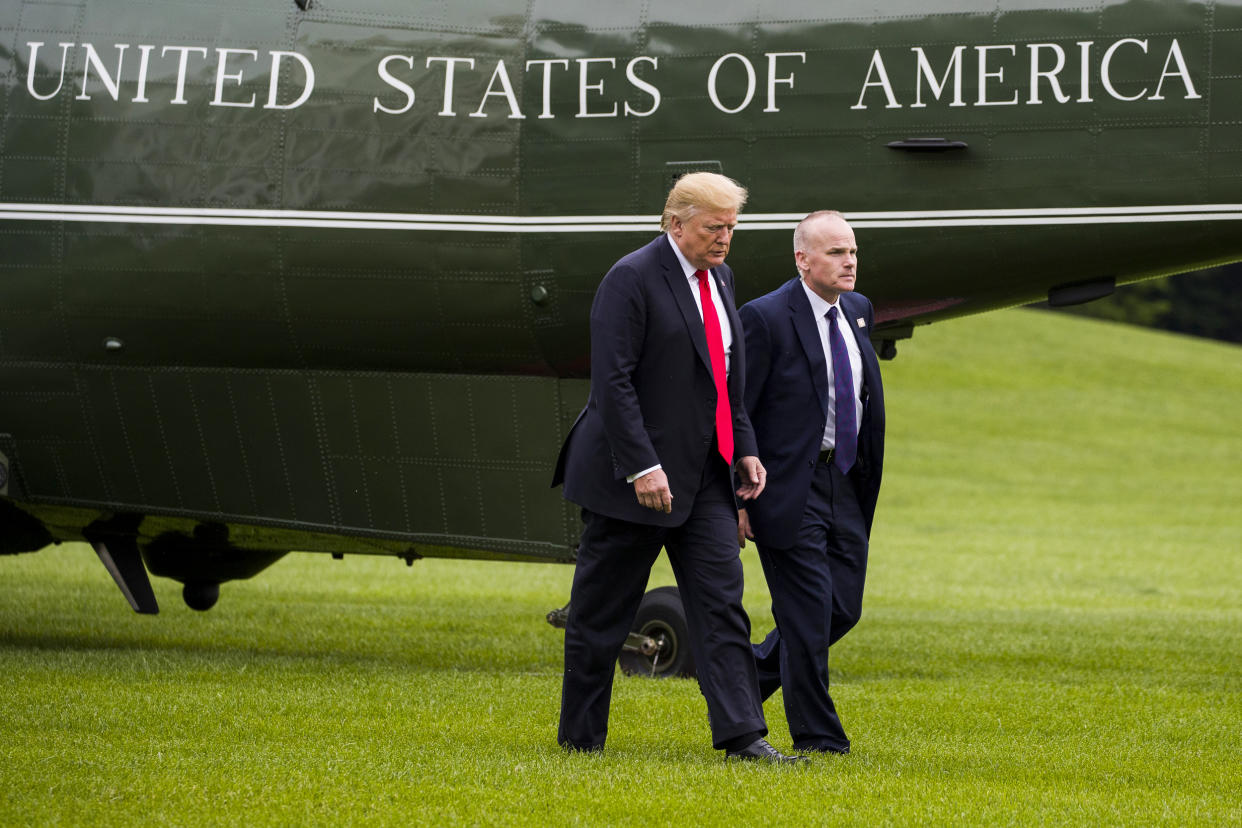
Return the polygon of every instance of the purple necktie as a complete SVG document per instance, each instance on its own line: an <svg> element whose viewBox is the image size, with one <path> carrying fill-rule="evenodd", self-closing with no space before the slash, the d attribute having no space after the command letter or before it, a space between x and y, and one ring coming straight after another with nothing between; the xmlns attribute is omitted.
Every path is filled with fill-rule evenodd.
<svg viewBox="0 0 1242 828"><path fill-rule="evenodd" d="M835 434L834 463L844 475L849 472L856 460L858 428L853 379L848 350L838 324L838 309L835 305L828 311L829 327L829 342L833 371L835 399Z"/></svg>

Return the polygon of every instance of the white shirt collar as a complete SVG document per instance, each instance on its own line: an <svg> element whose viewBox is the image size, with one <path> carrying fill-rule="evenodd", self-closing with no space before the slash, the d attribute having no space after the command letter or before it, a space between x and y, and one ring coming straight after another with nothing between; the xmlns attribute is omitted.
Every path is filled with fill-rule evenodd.
<svg viewBox="0 0 1242 828"><path fill-rule="evenodd" d="M839 302L839 295L837 301L832 303L828 302L816 293L806 284L805 279L800 277L799 281L809 300L812 308L812 311L817 321L823 319L831 307L838 307L838 317L843 319L843 311L840 307Z"/></svg>
<svg viewBox="0 0 1242 828"><path fill-rule="evenodd" d="M693 266L686 258L670 234L666 233L665 236L682 267L684 275L688 279L694 279L697 283L697 278L695 275L698 269Z"/></svg>

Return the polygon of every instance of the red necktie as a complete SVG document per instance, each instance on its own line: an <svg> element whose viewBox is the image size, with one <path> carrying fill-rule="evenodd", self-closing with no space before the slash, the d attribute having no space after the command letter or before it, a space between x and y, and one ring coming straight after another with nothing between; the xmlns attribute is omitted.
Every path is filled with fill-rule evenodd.
<svg viewBox="0 0 1242 828"><path fill-rule="evenodd" d="M727 386L723 340L719 319L712 299L707 270L698 270L695 274L699 283L699 292L713 379L717 394L715 417L716 431L719 452L728 465L732 465L734 448L731 410Z"/></svg>

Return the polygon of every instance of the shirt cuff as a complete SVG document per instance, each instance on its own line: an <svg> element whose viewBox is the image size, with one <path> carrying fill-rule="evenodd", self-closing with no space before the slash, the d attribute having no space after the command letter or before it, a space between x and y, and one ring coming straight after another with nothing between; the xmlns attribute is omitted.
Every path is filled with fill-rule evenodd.
<svg viewBox="0 0 1242 828"><path fill-rule="evenodd" d="M662 468L662 464L658 464L640 472L630 475L626 479L627 483L632 483L636 480L654 471Z"/></svg>

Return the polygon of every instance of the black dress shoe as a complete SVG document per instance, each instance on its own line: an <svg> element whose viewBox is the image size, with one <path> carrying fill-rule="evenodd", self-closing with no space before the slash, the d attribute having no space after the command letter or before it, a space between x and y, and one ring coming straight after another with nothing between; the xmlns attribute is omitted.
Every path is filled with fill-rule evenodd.
<svg viewBox="0 0 1242 828"><path fill-rule="evenodd" d="M775 764L797 764L809 762L806 756L791 756L780 753L763 738L759 738L744 748L726 751L726 761L738 760L764 762Z"/></svg>

